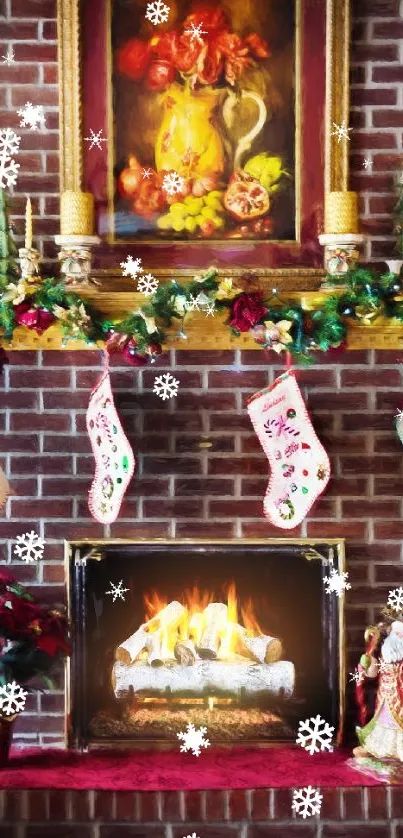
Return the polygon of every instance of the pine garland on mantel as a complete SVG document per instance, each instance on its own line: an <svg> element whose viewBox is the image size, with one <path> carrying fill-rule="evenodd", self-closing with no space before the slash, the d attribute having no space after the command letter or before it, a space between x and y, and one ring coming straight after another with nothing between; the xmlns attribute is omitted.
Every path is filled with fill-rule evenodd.
<svg viewBox="0 0 403 838"><path fill-rule="evenodd" d="M403 298L401 281L392 273L381 274L359 267L344 275L342 279L343 285L324 295L323 301L315 308L307 310L301 305L283 298L280 293L271 292L267 298L259 288L258 279L251 274L237 280L227 279L213 268L181 285L176 280L160 285L154 295L146 298L142 306L121 320L111 320L102 315L80 295L79 290L70 291L62 280L46 279L35 287L20 279L10 283L6 274L0 278L0 334L6 342L12 340L15 328L22 325L41 334L52 324L59 320L63 333L63 346L71 339L84 341L90 346L104 341L109 352L119 352L133 366L144 366L162 352L162 345L172 327L183 330L186 320L194 309L222 311L227 312L226 325L234 336L248 331L262 348L271 348L279 353L287 349L296 360L308 362L313 359L315 351L326 352L334 348L344 348L348 340L349 323L354 320L369 325L380 315L403 322ZM207 316L205 326L208 330L209 320Z"/></svg>

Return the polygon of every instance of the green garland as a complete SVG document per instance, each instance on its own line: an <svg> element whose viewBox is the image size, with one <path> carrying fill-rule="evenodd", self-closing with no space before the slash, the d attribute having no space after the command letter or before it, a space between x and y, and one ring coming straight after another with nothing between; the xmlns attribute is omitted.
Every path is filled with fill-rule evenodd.
<svg viewBox="0 0 403 838"><path fill-rule="evenodd" d="M63 344L72 339L80 339L91 345L106 340L109 351L121 351L128 362L137 365L145 363L160 353L168 331L176 323L183 335L184 324L192 307L213 305L217 311L227 311L226 323L234 335L250 329L257 342L264 348L272 348L279 352L287 349L296 360L309 361L315 351L326 351L343 345L348 335L348 322L353 319L369 324L379 315L403 321L403 301L398 298L401 291L401 281L393 274L378 275L364 268L357 268L342 276L343 287L339 292L324 296L323 304L309 312L301 306L283 299L275 292L265 299L262 292L248 289L250 277L239 280L239 285L220 277L216 268L183 284L174 281L159 286L155 294L138 309L119 321L104 318L80 296L79 291L70 291L61 280L45 279L38 288L30 286L20 280L0 287L0 332L5 340L11 340L17 325L24 325L41 333L56 319L60 321L64 333Z"/></svg>

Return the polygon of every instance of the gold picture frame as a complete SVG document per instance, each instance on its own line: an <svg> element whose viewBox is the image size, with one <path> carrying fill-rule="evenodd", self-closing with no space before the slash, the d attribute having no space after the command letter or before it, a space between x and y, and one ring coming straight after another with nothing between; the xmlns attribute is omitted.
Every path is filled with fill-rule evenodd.
<svg viewBox="0 0 403 838"><path fill-rule="evenodd" d="M326 7L326 98L324 118L324 177L325 191L341 191L348 188L348 140L340 141L334 133L334 125L349 124L349 54L350 32L350 0L320 0ZM82 130L82 71L83 49L80 21L81 0L58 0L59 64L60 90L60 176L61 190L79 190L82 185L84 152ZM293 267L251 267L253 273L267 283L268 287L278 286L289 290L313 290L318 288L324 274L323 268L303 266ZM150 268L159 278L190 277L196 272L189 264L175 269L165 267L166 262L156 267L149 263ZM108 290L112 289L109 280L114 279L114 290L119 291L127 288L126 283L122 283L120 271L114 268L102 268L94 273L100 279L102 291L103 279L108 280ZM236 277L245 273L245 268L232 265L226 268L226 275ZM317 0L309 0L310 6L314 9ZM297 99L300 100L297 79Z"/></svg>

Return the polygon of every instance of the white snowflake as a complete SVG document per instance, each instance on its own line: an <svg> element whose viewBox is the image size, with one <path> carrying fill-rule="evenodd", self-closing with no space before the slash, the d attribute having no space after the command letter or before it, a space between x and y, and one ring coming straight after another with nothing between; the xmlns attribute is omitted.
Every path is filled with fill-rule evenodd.
<svg viewBox="0 0 403 838"><path fill-rule="evenodd" d="M378 662L379 672L386 672L390 671L390 667L393 667L393 663L389 663L385 661L381 658Z"/></svg>
<svg viewBox="0 0 403 838"><path fill-rule="evenodd" d="M345 140L350 141L349 133L354 129L348 128L344 120L340 125L333 123L334 130L331 135L337 137L338 143L340 143L342 139L347 139Z"/></svg>
<svg viewBox="0 0 403 838"><path fill-rule="evenodd" d="M205 311L206 313L206 317L211 316L215 316L216 311L214 302L207 304Z"/></svg>
<svg viewBox="0 0 403 838"><path fill-rule="evenodd" d="M191 297L189 301L188 301L184 304L184 308L189 312L196 311L200 311L200 308L199 295L195 296L191 295Z"/></svg>
<svg viewBox="0 0 403 838"><path fill-rule="evenodd" d="M148 179L152 177L152 170L149 168L143 168L142 171L142 178L144 179Z"/></svg>
<svg viewBox="0 0 403 838"><path fill-rule="evenodd" d="M318 715L299 722L298 736L295 742L312 755L325 750L334 751L331 743L334 727L330 725Z"/></svg>
<svg viewBox="0 0 403 838"><path fill-rule="evenodd" d="M21 138L10 128L0 129L0 188L5 188L16 184L17 174L20 167L12 158L12 154L19 154L19 146Z"/></svg>
<svg viewBox="0 0 403 838"><path fill-rule="evenodd" d="M176 379L169 373L167 373L156 377L154 383L153 392L160 397L164 401L173 397L177 395L179 384L180 382Z"/></svg>
<svg viewBox="0 0 403 838"><path fill-rule="evenodd" d="M197 833L193 832L192 835L189 835L183 837L185 838L200 838L195 834Z"/></svg>
<svg viewBox="0 0 403 838"><path fill-rule="evenodd" d="M207 35L208 33L202 30L203 21L197 25L192 22L189 29L184 30L184 34L189 35L192 42L196 39L199 43L203 43L202 35Z"/></svg>
<svg viewBox="0 0 403 838"><path fill-rule="evenodd" d="M110 585L112 590L106 591L106 595L111 595L113 599L112 601L115 602L118 598L125 602L124 594L130 590L129 588L123 588L123 580L119 580L118 586L110 581Z"/></svg>
<svg viewBox="0 0 403 838"><path fill-rule="evenodd" d="M167 22L170 10L170 7L165 4L162 0L154 0L154 2L148 2L147 7L145 18L155 25Z"/></svg>
<svg viewBox="0 0 403 838"><path fill-rule="evenodd" d="M142 262L141 258L132 259L134 258L129 255L125 262L120 263L120 265L123 270L123 276L130 276L133 280L137 280L137 275L143 273Z"/></svg>
<svg viewBox="0 0 403 838"><path fill-rule="evenodd" d="M324 584L326 589L326 593L330 594L331 592L335 592L339 598L346 589L351 589L351 585L348 581L348 573L346 572L339 574L335 568L331 568L330 577L325 577Z"/></svg>
<svg viewBox="0 0 403 838"><path fill-rule="evenodd" d="M197 730L191 722L187 726L186 732L181 732L176 735L183 743L180 748L181 753L182 752L192 751L193 755L198 756L200 755L200 748L202 747L206 748L210 746L209 740L204 738L207 731L207 727L200 727Z"/></svg>
<svg viewBox="0 0 403 838"><path fill-rule="evenodd" d="M389 594L387 603L394 611L399 611L403 609L403 588L399 587L389 591Z"/></svg>
<svg viewBox="0 0 403 838"><path fill-rule="evenodd" d="M319 791L310 785L308 786L294 791L293 796L292 809L294 809L297 814L301 814L303 818L309 817L320 813L323 796Z"/></svg>
<svg viewBox="0 0 403 838"><path fill-rule="evenodd" d="M159 280L155 278L152 274L146 274L138 279L137 290L147 296L153 295L157 289L159 285Z"/></svg>
<svg viewBox="0 0 403 838"><path fill-rule="evenodd" d="M9 45L7 50L6 55L2 56L3 60L3 61L7 66L11 66L11 64L15 63L15 56L14 52L13 47L12 45Z"/></svg>
<svg viewBox="0 0 403 838"><path fill-rule="evenodd" d="M350 682L355 682L356 684L360 684L365 678L365 674L362 670L360 671L357 669L355 669L354 673L349 673L350 677Z"/></svg>
<svg viewBox="0 0 403 838"><path fill-rule="evenodd" d="M175 172L170 172L164 176L162 183L162 189L168 193L168 194L173 195L180 193L184 189L185 183L184 178L179 175Z"/></svg>
<svg viewBox="0 0 403 838"><path fill-rule="evenodd" d="M31 102L27 102L24 108L17 111L18 115L22 118L20 122L20 127L29 127L31 131L35 131L40 127L45 127L45 118L42 105L33 106Z"/></svg>
<svg viewBox="0 0 403 838"><path fill-rule="evenodd" d="M90 142L89 149L90 150L95 146L102 150L102 144L107 142L106 138L101 137L103 129L102 129L96 133L90 128L90 137L85 138L85 141Z"/></svg>
<svg viewBox="0 0 403 838"><path fill-rule="evenodd" d="M395 418L400 421L403 420L403 411L399 409L397 410L397 414L395 414Z"/></svg>
<svg viewBox="0 0 403 838"><path fill-rule="evenodd" d="M8 683L4 686L0 686L0 711L6 715L14 715L24 710L28 692L24 690L21 686L16 683L16 680Z"/></svg>
<svg viewBox="0 0 403 838"><path fill-rule="evenodd" d="M372 167L372 162L369 158L365 158L364 163L364 167L366 170L370 170Z"/></svg>
<svg viewBox="0 0 403 838"><path fill-rule="evenodd" d="M27 563L32 563L40 558L42 558L45 544L45 541L32 530L22 535L16 537L17 544L14 548L14 554L23 559Z"/></svg>

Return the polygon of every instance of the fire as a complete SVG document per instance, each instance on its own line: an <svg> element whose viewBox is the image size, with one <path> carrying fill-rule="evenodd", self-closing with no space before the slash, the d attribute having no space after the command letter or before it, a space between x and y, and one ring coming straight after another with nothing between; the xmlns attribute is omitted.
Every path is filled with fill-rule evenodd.
<svg viewBox="0 0 403 838"><path fill-rule="evenodd" d="M251 598L241 602L238 596L235 581L229 581L224 587L224 596L217 598L214 591L203 589L195 585L184 590L178 600L185 609L184 615L174 626L170 625L170 608L167 598L155 590L144 594L145 616L148 632L162 631L164 651L172 655L175 640L184 640L189 639L197 647L200 643L205 626L205 616L203 612L211 604L226 601L227 610L219 625L219 636L220 640L218 657L223 660L235 657L240 631L244 632L250 637L260 636L263 632L256 617Z"/></svg>

